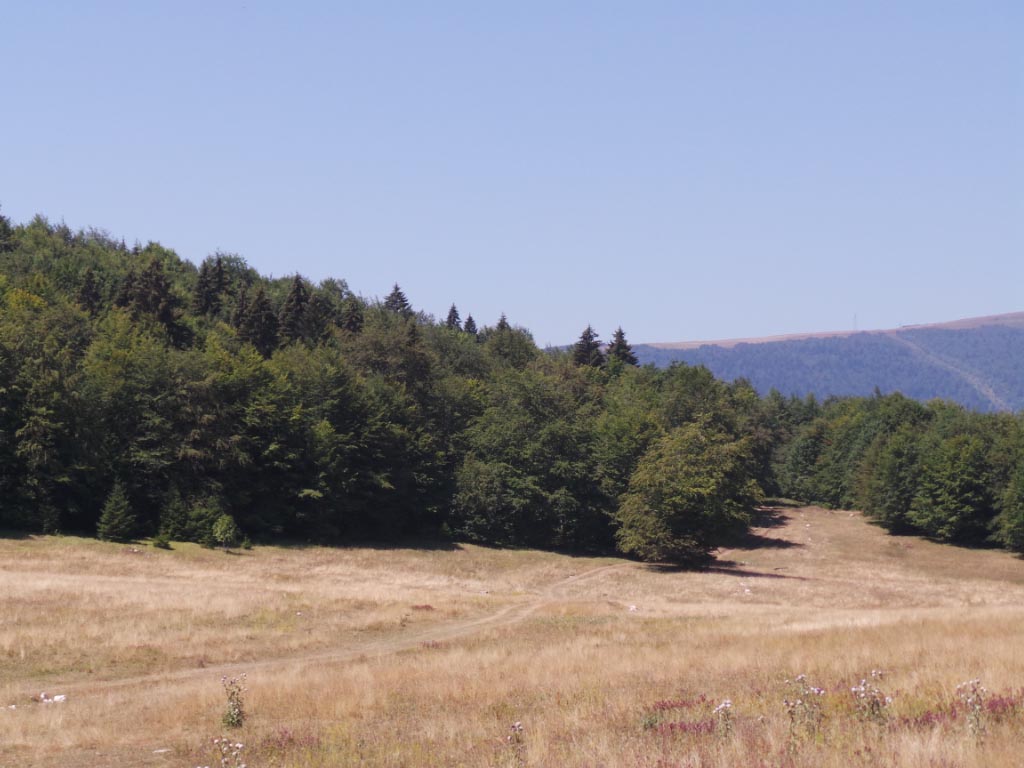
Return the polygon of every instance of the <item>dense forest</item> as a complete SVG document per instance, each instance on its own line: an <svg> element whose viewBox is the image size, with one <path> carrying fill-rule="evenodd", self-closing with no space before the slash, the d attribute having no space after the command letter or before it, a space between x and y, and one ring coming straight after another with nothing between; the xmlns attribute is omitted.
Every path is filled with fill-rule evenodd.
<svg viewBox="0 0 1024 768"><path fill-rule="evenodd" d="M774 389L801 397L811 393L820 398L831 396L868 396L877 388L886 393L898 392L918 400L948 399L975 410L988 411L1024 410L1024 380L1018 373L1024 366L1024 328L994 324L968 329L918 328L884 332L865 332L843 337L813 338L755 343L741 343L729 348L712 344L685 350L636 345L635 351L641 362L664 366L677 362L706 366L717 376L726 380L745 378L762 394Z"/></svg>
<svg viewBox="0 0 1024 768"><path fill-rule="evenodd" d="M724 383L703 366L641 367L621 327L605 345L590 326L567 351L539 350L529 332L502 316L489 326L452 306L442 320L418 310L397 284L384 300L364 299L339 278L313 283L299 275L273 279L261 276L236 255L217 252L196 266L157 243L128 245L101 231L74 231L40 217L19 226L0 216L0 529L84 533L114 540L153 537L159 542L190 540L211 544L228 540L338 542L448 539L593 552L616 550L648 560L696 562L749 524L753 507L769 494L863 508L894 531L917 531L948 541L1024 547L1024 431L1018 417L977 414L946 402L920 404L897 395L829 401L757 393L745 379Z"/></svg>

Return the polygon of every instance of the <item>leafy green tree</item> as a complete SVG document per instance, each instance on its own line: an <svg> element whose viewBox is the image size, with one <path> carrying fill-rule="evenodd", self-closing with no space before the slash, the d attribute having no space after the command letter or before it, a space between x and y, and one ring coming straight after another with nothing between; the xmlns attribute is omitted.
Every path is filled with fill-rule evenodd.
<svg viewBox="0 0 1024 768"><path fill-rule="evenodd" d="M8 218L0 214L0 253L6 253L14 250L14 245L15 231Z"/></svg>
<svg viewBox="0 0 1024 768"><path fill-rule="evenodd" d="M631 346L626 340L625 334L620 325L614 332L612 342L608 346L606 353L608 361L617 361L623 365L638 366L638 359L634 353Z"/></svg>
<svg viewBox="0 0 1024 768"><path fill-rule="evenodd" d="M510 326L503 313L496 328L487 328L477 337L483 339L486 354L495 366L523 369L539 356L539 352L530 333L522 328Z"/></svg>
<svg viewBox="0 0 1024 768"><path fill-rule="evenodd" d="M231 516L223 513L214 523L212 529L212 537L225 551L236 544L241 537L241 533L237 525Z"/></svg>
<svg viewBox="0 0 1024 768"><path fill-rule="evenodd" d="M103 506L96 530L98 537L105 540L121 542L130 541L136 533L137 523L137 518L131 507L124 484L119 479L113 486Z"/></svg>
<svg viewBox="0 0 1024 768"><path fill-rule="evenodd" d="M458 471L455 504L458 532L472 539L499 544L585 548L607 548L611 542L610 502L595 480L597 473L593 428L598 394L587 391L588 382L574 370L505 370L489 390L486 408L467 431L467 456ZM574 377L579 398L573 388L560 386L565 377Z"/></svg>
<svg viewBox="0 0 1024 768"><path fill-rule="evenodd" d="M453 303L450 308L445 323L446 327L451 330L462 330L460 315L455 304Z"/></svg>
<svg viewBox="0 0 1024 768"><path fill-rule="evenodd" d="M601 347L601 343L592 327L588 325L584 330L572 350L572 361L579 366L602 367L607 361Z"/></svg>
<svg viewBox="0 0 1024 768"><path fill-rule="evenodd" d="M921 479L908 516L913 524L929 535L944 541L964 543L982 542L987 534L987 526L994 512L987 481L987 466L985 446L976 435L960 434L926 443L922 458Z"/></svg>
<svg viewBox="0 0 1024 768"><path fill-rule="evenodd" d="M1024 552L1024 464L1021 464L1013 475L1001 498L1000 511L994 522L994 531L993 538L1005 547L1019 553Z"/></svg>
<svg viewBox="0 0 1024 768"><path fill-rule="evenodd" d="M918 446L918 436L912 426L905 425L889 437L882 434L859 468L864 480L861 496L865 512L890 531L904 533L914 529L910 516L910 511L920 483L920 452Z"/></svg>
<svg viewBox="0 0 1024 768"><path fill-rule="evenodd" d="M464 332L471 335L476 336L478 332L477 326L471 314L467 316L463 326Z"/></svg>
<svg viewBox="0 0 1024 768"><path fill-rule="evenodd" d="M620 525L617 535L618 546L625 553L634 554L644 560L689 564L701 562L732 533L744 529L749 522L748 511L759 496L759 491L746 472L747 444L703 424L691 423L673 430L655 443L640 461L615 516Z"/></svg>

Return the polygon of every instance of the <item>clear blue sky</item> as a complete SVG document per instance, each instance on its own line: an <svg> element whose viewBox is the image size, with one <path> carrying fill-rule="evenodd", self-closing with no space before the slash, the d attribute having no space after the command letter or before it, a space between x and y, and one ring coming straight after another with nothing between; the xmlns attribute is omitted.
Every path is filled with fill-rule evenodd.
<svg viewBox="0 0 1024 768"><path fill-rule="evenodd" d="M591 322L605 340L619 323L633 342L718 338L852 327L875 328L1024 309L1024 2L870 2L478 2L38 2L7 3L3 12L0 207L19 223L39 213L74 227L96 226L127 240L156 240L195 262L217 249L239 253L263 273L343 277L363 296L384 296L398 280L415 306L443 317L451 301L487 325L501 313L532 330L539 344L570 342Z"/></svg>

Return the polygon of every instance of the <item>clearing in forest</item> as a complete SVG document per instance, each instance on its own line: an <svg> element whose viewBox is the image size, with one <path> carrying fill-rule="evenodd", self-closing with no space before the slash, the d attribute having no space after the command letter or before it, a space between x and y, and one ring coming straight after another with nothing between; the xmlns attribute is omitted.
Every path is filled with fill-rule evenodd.
<svg viewBox="0 0 1024 768"><path fill-rule="evenodd" d="M177 543L172 551L68 537L0 538L0 766L220 765L219 735L244 745L234 763L262 766L384 765L389 766L678 766L1018 765L1023 723L1024 562L1006 552L958 549L910 537L890 537L855 513L808 507L764 509L754 531L701 572L665 569L614 558L591 558L460 545L433 549L274 547L228 553ZM225 730L222 679L245 675L243 727ZM983 692L956 686L980 678Z"/></svg>

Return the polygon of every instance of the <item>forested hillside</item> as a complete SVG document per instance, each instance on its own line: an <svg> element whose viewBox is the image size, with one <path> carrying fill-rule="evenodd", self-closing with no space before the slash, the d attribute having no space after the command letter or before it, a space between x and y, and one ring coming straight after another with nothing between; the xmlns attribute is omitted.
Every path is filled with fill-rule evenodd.
<svg viewBox="0 0 1024 768"><path fill-rule="evenodd" d="M871 394L876 388L885 393L898 392L922 401L939 398L955 401L969 408L984 411L1003 411L1024 409L1024 380L1017 373L1024 368L1024 328L995 325L966 329L919 328L885 332L864 332L848 336L737 344L731 347L706 345L693 349L670 349L638 344L635 351L641 362L663 366L676 362L707 366L716 376L729 380L745 377L762 394L773 388L787 394L829 396L861 396Z"/></svg>
<svg viewBox="0 0 1024 768"><path fill-rule="evenodd" d="M157 243L129 246L99 231L72 231L39 218L18 227L0 216L0 528L46 532L83 532L114 540L150 537L226 544L240 539L329 542L458 539L494 544L598 552L616 550L650 560L697 562L748 525L753 507L767 494L863 508L883 524L953 542L998 544L1024 550L1024 428L1018 416L979 414L944 401L923 405L899 395L825 401L770 392L761 398L745 379L724 383L703 366L640 367L621 327L606 347L589 325L571 349L539 351L528 331L502 316L487 326L452 305L442 321L416 309L397 284L384 301L360 297L340 278L314 284L299 275L272 279L260 275L235 254L213 254L197 267ZM888 343L893 380L913 376L903 345ZM964 360L980 353L955 334L940 343L944 355L958 343ZM854 341L868 351L883 341L869 335ZM915 349L929 349L934 337L915 334ZM1014 369L1009 361L1000 371L1008 393Z"/></svg>
<svg viewBox="0 0 1024 768"><path fill-rule="evenodd" d="M651 559L700 560L730 531L744 529L752 504L771 486L771 456L803 403L766 404L744 383L726 385L702 368L639 369L621 328L606 353L594 329L587 328L572 351L542 354L527 331L501 316L487 326L452 305L443 321L417 310L398 286L381 302L357 295L341 278L312 283L299 275L271 279L260 275L235 254L213 254L197 267L157 243L130 246L100 231L70 231L39 218L19 227L0 217L0 527L46 532L81 531L116 540L142 536L213 543L245 537L255 540L343 541L451 537L490 543L595 551L618 549ZM662 471L684 463L686 473Z"/></svg>

